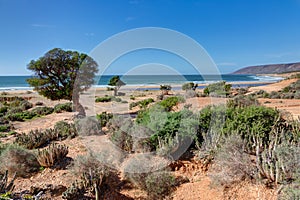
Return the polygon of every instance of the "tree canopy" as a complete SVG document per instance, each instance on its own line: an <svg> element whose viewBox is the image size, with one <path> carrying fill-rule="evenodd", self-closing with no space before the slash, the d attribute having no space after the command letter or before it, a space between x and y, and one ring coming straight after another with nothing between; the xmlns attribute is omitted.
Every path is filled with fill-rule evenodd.
<svg viewBox="0 0 300 200"><path fill-rule="evenodd" d="M98 64L90 57L84 53L80 53L76 51L66 51L59 48L54 48L46 53L45 55L36 60L32 60L27 67L30 70L34 72L34 75L26 81L41 95L52 100L58 100L62 99L71 100L73 99L75 106L79 104L79 93L88 89L89 89L94 82L94 77L98 70Z"/></svg>
<svg viewBox="0 0 300 200"><path fill-rule="evenodd" d="M123 86L126 85L120 78L119 76L113 76L109 81L108 85L113 86L114 86L114 95L117 96L118 92L118 91L122 85Z"/></svg>

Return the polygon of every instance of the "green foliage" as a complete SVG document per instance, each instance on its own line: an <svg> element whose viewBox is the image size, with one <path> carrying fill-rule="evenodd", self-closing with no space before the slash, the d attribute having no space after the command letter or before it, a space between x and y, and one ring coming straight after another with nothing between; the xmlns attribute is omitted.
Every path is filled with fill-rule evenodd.
<svg viewBox="0 0 300 200"><path fill-rule="evenodd" d="M170 90L172 89L171 85L160 85L160 90L164 93L162 94L167 95Z"/></svg>
<svg viewBox="0 0 300 200"><path fill-rule="evenodd" d="M154 102L155 101L151 98L147 98L149 99L140 100L142 101L134 102L130 103L129 108L130 110L134 107L138 106L143 109L145 109L149 104Z"/></svg>
<svg viewBox="0 0 300 200"><path fill-rule="evenodd" d="M165 99L158 103L161 107L165 109L165 111L171 111L173 107L178 105L180 103L184 103L185 101L184 97L180 96L171 96L173 97L169 97Z"/></svg>
<svg viewBox="0 0 300 200"><path fill-rule="evenodd" d="M0 132L6 132L10 130L10 126L8 125L0 125Z"/></svg>
<svg viewBox="0 0 300 200"><path fill-rule="evenodd" d="M45 149L41 150L38 151L37 159L41 167L51 167L58 163L65 158L68 153L68 147L65 145L61 145L54 143Z"/></svg>
<svg viewBox="0 0 300 200"><path fill-rule="evenodd" d="M96 102L109 102L113 99L111 98L113 97L107 96L103 97L97 97L95 101Z"/></svg>
<svg viewBox="0 0 300 200"><path fill-rule="evenodd" d="M113 118L113 114L111 113L103 112L101 113L96 115L96 117L100 122L101 127L105 127L106 125L110 120L111 119Z"/></svg>
<svg viewBox="0 0 300 200"><path fill-rule="evenodd" d="M8 107L6 106L0 106L0 114L4 114L8 111Z"/></svg>
<svg viewBox="0 0 300 200"><path fill-rule="evenodd" d="M277 119L279 119L279 111L269 108L262 106L250 106L243 108L238 108L234 110L226 116L226 125L224 129L225 134L226 133L236 132L240 133L241 137L247 141L248 141L247 147L250 151L254 151L253 146L253 138L257 138L259 137L262 143L261 145L267 145L269 141L269 134L272 129L272 127Z"/></svg>
<svg viewBox="0 0 300 200"><path fill-rule="evenodd" d="M47 129L43 131L37 130L31 130L28 134L22 133L18 135L17 136L14 142L14 143L24 147L28 149L32 149L40 147L50 142L51 141L62 140L67 138L68 137L72 138L78 135L74 124L67 124L69 123L62 121L60 121L55 124L54 129Z"/></svg>
<svg viewBox="0 0 300 200"><path fill-rule="evenodd" d="M66 112L71 112L73 111L72 107L72 103L71 102L67 102L69 103L58 104L54 106L54 112L57 113L61 113L65 111Z"/></svg>
<svg viewBox="0 0 300 200"><path fill-rule="evenodd" d="M230 94L230 90L232 85L230 84L226 84L225 80L220 82L214 83L208 85L204 90L204 94L207 96L226 97Z"/></svg>
<svg viewBox="0 0 300 200"><path fill-rule="evenodd" d="M94 81L93 79L97 70L97 64L92 58L85 54L74 51L65 51L58 48L54 48L46 53L44 56L36 60L32 60L27 67L30 70L34 72L34 76L26 81L40 94L52 100L56 100L63 99L72 100L73 95L79 95L79 92L85 91L92 85Z"/></svg>
<svg viewBox="0 0 300 200"><path fill-rule="evenodd" d="M198 86L198 84L194 84L193 82L189 82L182 85L182 90L188 91L189 90L196 90L196 89Z"/></svg>
<svg viewBox="0 0 300 200"><path fill-rule="evenodd" d="M113 86L114 86L114 95L116 96L118 95L118 91L122 85L123 86L126 85L120 78L120 76L113 76L109 81L108 85Z"/></svg>
<svg viewBox="0 0 300 200"><path fill-rule="evenodd" d="M5 117L6 119L10 121L23 121L31 119L36 116L37 116L36 114L30 111L22 111L24 112L10 113L12 114L8 113Z"/></svg>
<svg viewBox="0 0 300 200"><path fill-rule="evenodd" d="M34 115L38 116L39 114L39 116L48 115L52 113L53 113L54 109L51 107L37 107L31 110L31 111Z"/></svg>
<svg viewBox="0 0 300 200"><path fill-rule="evenodd" d="M0 172L4 173L7 169L9 171L7 172L14 174L15 172L17 177L26 177L31 176L32 173L38 171L40 166L34 154L27 150L19 146L15 145L8 145L5 150L1 153L0 158Z"/></svg>

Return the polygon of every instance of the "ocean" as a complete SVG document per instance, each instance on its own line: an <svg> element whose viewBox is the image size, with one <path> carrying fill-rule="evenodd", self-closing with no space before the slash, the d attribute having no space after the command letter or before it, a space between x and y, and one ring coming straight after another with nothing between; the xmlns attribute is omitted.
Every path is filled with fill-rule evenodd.
<svg viewBox="0 0 300 200"><path fill-rule="evenodd" d="M120 76L122 81L129 85L137 86L141 85L143 86L147 85L152 86L156 86L162 84L173 84L180 85L186 82L192 82L201 84L204 83L211 83L223 80L227 82L235 82L234 86L255 86L262 85L268 83L276 82L282 79L281 77L260 76L250 75L239 75L226 74L222 75L203 75L205 76L197 75L181 75L183 76L175 75L132 75ZM29 76L0 76L0 90L27 90L32 89L25 80L31 77ZM102 75L104 76L94 78L99 81L93 86L97 87L107 87L109 80L113 75ZM251 84L246 83L251 81Z"/></svg>

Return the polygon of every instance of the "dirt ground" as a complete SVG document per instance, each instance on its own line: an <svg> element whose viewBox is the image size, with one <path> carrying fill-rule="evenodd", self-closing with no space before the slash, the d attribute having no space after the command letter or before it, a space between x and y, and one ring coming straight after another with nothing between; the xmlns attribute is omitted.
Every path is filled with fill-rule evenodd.
<svg viewBox="0 0 300 200"><path fill-rule="evenodd" d="M228 188L224 188L213 186L210 178L206 171L201 170L198 163L191 160L183 164L174 173L188 178L190 182L180 185L172 195L173 200L219 200L223 199L250 200L276 200L276 191L265 187L260 184L245 182L240 183ZM15 182L15 191L20 192L20 191L29 190L33 187L43 188L53 186L63 191L76 179L67 165L62 169L45 169L29 178L17 178ZM34 129L44 129L53 127L55 123L62 120L68 122L73 121L74 113L60 113L58 114L53 114L23 122L13 122L13 126L17 132L28 132ZM94 103L95 108L94 112L99 113L104 111L118 113L134 113L138 109L129 110L128 104L133 101L129 97L130 93L136 96L136 100L140 100L151 97L155 100L160 91L131 91L125 96L121 98L129 103ZM266 106L276 108L280 110L290 112L295 120L300 116L300 100L270 99L259 99L260 103ZM79 155L87 153L88 147L84 137L78 137L73 139L69 139L59 142L65 144L69 147L69 151L67 163L75 159ZM181 109L185 104L191 104L191 111L199 110L208 105L215 104L225 103L226 99L219 98L199 97L187 99L186 103L179 105L177 109ZM49 107L61 102L48 100L34 93L20 92L15 92L11 95L30 97L30 101L34 103L41 101ZM124 196L115 197L114 199L146 199L145 192L135 189L125 189L120 190ZM296 80L290 79L281 82L259 87L250 88L250 91L264 90L268 92L273 91L278 91ZM111 93L101 90L96 92L96 96L103 96ZM13 135L6 138L1 138L2 142L14 141ZM53 196L52 199L61 199L61 196ZM178 93L178 91L174 91L173 94ZM107 137L103 134L102 138Z"/></svg>

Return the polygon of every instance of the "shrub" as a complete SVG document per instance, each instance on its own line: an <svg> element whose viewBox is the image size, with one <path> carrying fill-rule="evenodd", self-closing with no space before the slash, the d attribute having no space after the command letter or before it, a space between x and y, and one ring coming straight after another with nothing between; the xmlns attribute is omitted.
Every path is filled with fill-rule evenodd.
<svg viewBox="0 0 300 200"><path fill-rule="evenodd" d="M60 121L55 124L54 129L47 129L43 131L37 130L31 130L28 134L22 133L18 135L17 136L14 142L14 143L24 147L28 149L32 149L40 147L52 141L58 140L62 140L68 138L73 138L78 135L74 124L69 124L65 122L61 121Z"/></svg>
<svg viewBox="0 0 300 200"><path fill-rule="evenodd" d="M35 103L35 106L43 106L45 104L43 102L39 101Z"/></svg>
<svg viewBox="0 0 300 200"><path fill-rule="evenodd" d="M152 199L165 199L165 197L170 195L174 189L176 183L175 178L171 173L166 171L161 171L163 172L155 172L148 175L145 180L146 186L146 188L145 188L147 192L149 197Z"/></svg>
<svg viewBox="0 0 300 200"><path fill-rule="evenodd" d="M10 130L10 126L8 125L0 125L0 132L6 132Z"/></svg>
<svg viewBox="0 0 300 200"><path fill-rule="evenodd" d="M30 119L31 119L36 116L36 114L32 112L28 111L23 111L23 112L11 114L8 114L4 117L8 120L13 121L24 121Z"/></svg>
<svg viewBox="0 0 300 200"><path fill-rule="evenodd" d="M0 106L0 112L1 114L5 114L8 110L8 107L6 106Z"/></svg>
<svg viewBox="0 0 300 200"><path fill-rule="evenodd" d="M127 152L132 152L133 146L133 141L132 136L125 131L121 130L118 130L111 134L110 139L113 143L121 149Z"/></svg>
<svg viewBox="0 0 300 200"><path fill-rule="evenodd" d="M130 100L135 100L135 96L131 95L130 96Z"/></svg>
<svg viewBox="0 0 300 200"><path fill-rule="evenodd" d="M220 82L214 83L208 85L203 91L206 96L213 96L220 97L224 97L228 96L231 88L231 84L226 84L225 80Z"/></svg>
<svg viewBox="0 0 300 200"><path fill-rule="evenodd" d="M21 100L20 106L23 110L27 110L33 107L33 104L29 102L26 100L22 101Z"/></svg>
<svg viewBox="0 0 300 200"><path fill-rule="evenodd" d="M44 132L37 130L31 130L28 134L22 133L18 135L17 136L14 142L14 143L24 147L28 149L32 149L37 148L44 145L49 142L52 138L49 137L49 139L45 134Z"/></svg>
<svg viewBox="0 0 300 200"><path fill-rule="evenodd" d="M59 145L55 143L53 143L53 144L46 148L47 149L39 150L38 152L37 159L39 163L42 167L51 167L58 163L65 158L68 153L68 147L65 145Z"/></svg>
<svg viewBox="0 0 300 200"><path fill-rule="evenodd" d="M197 97L197 93L193 90L187 90L185 94L184 93L184 97L187 99L190 98Z"/></svg>
<svg viewBox="0 0 300 200"><path fill-rule="evenodd" d="M113 99L109 96L104 96L106 97L97 97L95 101L96 102L109 102Z"/></svg>
<svg viewBox="0 0 300 200"><path fill-rule="evenodd" d="M173 97L169 97L165 99L158 103L161 106L167 111L171 111L173 107L179 104L180 103L184 103L185 101L185 99L181 96L171 96Z"/></svg>
<svg viewBox="0 0 300 200"><path fill-rule="evenodd" d="M172 89L171 85L160 85L160 89L164 95L168 95L168 92Z"/></svg>
<svg viewBox="0 0 300 200"><path fill-rule="evenodd" d="M54 109L50 107L37 107L33 109L30 111L36 115L47 115L53 113Z"/></svg>
<svg viewBox="0 0 300 200"><path fill-rule="evenodd" d="M68 123L64 121L60 121L56 123L54 127L54 133L56 134L55 138L59 140L69 138L73 138L77 136L78 134L76 127L74 123Z"/></svg>
<svg viewBox="0 0 300 200"><path fill-rule="evenodd" d="M182 90L188 91L189 90L196 90L196 89L198 86L198 84L194 84L193 82L188 82L190 83L186 83L182 85Z"/></svg>
<svg viewBox="0 0 300 200"><path fill-rule="evenodd" d="M239 95L235 97L234 98L227 101L227 106L230 107L246 107L256 105L256 106L260 104L259 103L258 100L254 97L249 95L245 96L243 95Z"/></svg>
<svg viewBox="0 0 300 200"><path fill-rule="evenodd" d="M0 161L1 159L0 165L0 169L2 172L7 170L12 174L16 173L16 176L24 177L28 177L29 176L34 172L38 171L40 166L34 154L27 150L22 148L22 147L15 145L9 145L2 153L0 156Z"/></svg>
<svg viewBox="0 0 300 200"><path fill-rule="evenodd" d="M94 117L86 117L82 119L79 119L75 122L77 131L79 135L84 136L94 135L98 135L101 134L102 131L101 126L98 120Z"/></svg>
<svg viewBox="0 0 300 200"><path fill-rule="evenodd" d="M77 176L81 177L80 181L77 181L70 186L63 194L63 199L77 199L81 196L87 191L92 192L97 199L101 199L102 195L111 187L111 182L115 180L116 172L108 168L102 163L92 154L87 154L89 155L79 156L75 159L72 172Z"/></svg>
<svg viewBox="0 0 300 200"><path fill-rule="evenodd" d="M112 113L102 112L101 114L97 114L96 117L100 122L101 127L105 127L109 121L109 120L113 118L113 114Z"/></svg>
<svg viewBox="0 0 300 200"><path fill-rule="evenodd" d="M58 104L54 106L54 112L56 113L60 113L64 111L67 112L71 112L73 111L72 107L72 103L70 102L68 103Z"/></svg>
<svg viewBox="0 0 300 200"><path fill-rule="evenodd" d="M151 156L150 154L133 154L133 155L123 162L122 171L125 179L130 181L132 183L137 187L143 190L146 190L147 186L146 185L146 179L148 175L155 172L159 172L164 170L167 169L168 165L170 162L164 158Z"/></svg>
<svg viewBox="0 0 300 200"><path fill-rule="evenodd" d="M300 185L299 181L300 183L299 179L297 182L285 185L278 196L278 200L293 200L300 199Z"/></svg>
<svg viewBox="0 0 300 200"><path fill-rule="evenodd" d="M155 101L151 98L147 98L149 99L140 100L142 101L134 102L130 103L129 107L130 111L133 107L140 106L140 108L145 109L149 104L154 102Z"/></svg>
<svg viewBox="0 0 300 200"><path fill-rule="evenodd" d="M255 165L252 164L251 160L250 155L245 152L244 147L245 145L243 140L237 135L234 134L224 139L226 140L222 143L220 148L217 151L214 157L214 164L212 167L212 171L211 175L212 179L215 184L227 185L227 186L235 182L241 181L245 179L250 179L254 177L256 173Z"/></svg>

